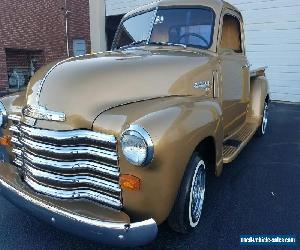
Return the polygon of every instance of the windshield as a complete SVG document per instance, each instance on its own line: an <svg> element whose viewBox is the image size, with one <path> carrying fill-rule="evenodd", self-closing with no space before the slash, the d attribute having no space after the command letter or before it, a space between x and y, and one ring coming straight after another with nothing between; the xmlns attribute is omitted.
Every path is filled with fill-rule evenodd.
<svg viewBox="0 0 300 250"><path fill-rule="evenodd" d="M120 25L113 44L113 49L127 48L133 46L150 44L173 45L182 45L204 49L210 48L212 41L215 17L214 13L211 9L203 7L199 7L195 8L163 8L143 13L129 18L123 21Z"/></svg>

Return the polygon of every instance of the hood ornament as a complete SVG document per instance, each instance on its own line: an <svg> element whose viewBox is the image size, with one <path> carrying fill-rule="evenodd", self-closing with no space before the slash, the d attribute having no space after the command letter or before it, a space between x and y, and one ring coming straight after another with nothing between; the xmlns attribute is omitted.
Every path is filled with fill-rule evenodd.
<svg viewBox="0 0 300 250"><path fill-rule="evenodd" d="M23 108L22 112L25 122L29 122L32 126L33 123L34 125L36 120L44 120L51 121L64 122L66 119L66 115L62 112L53 111L49 110L45 107L39 104L39 101L43 86L47 78L55 68L64 63L70 59L66 59L54 65L46 74L43 79L39 81L39 85L37 90L35 94L35 100L33 101L34 105L28 105Z"/></svg>
<svg viewBox="0 0 300 250"><path fill-rule="evenodd" d="M35 106L27 105L22 111L23 116L33 118L39 120L55 121L60 122L64 122L66 119L66 115L62 112L58 112L49 110L46 108L42 106Z"/></svg>

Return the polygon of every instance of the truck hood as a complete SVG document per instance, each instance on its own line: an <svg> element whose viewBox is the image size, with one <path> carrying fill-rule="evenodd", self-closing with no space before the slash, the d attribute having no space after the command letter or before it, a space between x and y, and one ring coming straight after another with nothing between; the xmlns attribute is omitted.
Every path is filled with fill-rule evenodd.
<svg viewBox="0 0 300 250"><path fill-rule="evenodd" d="M193 95L193 84L198 80L202 80L203 73L211 69L209 63L212 56L207 54L191 52L158 50L152 51L140 49L133 50L120 52L108 52L73 58L57 64L52 69L40 83L39 104L50 110L55 111L64 112L68 121L79 119L84 127L91 128L93 122L99 114L114 107L124 104L161 97ZM35 85L30 87L38 89Z"/></svg>

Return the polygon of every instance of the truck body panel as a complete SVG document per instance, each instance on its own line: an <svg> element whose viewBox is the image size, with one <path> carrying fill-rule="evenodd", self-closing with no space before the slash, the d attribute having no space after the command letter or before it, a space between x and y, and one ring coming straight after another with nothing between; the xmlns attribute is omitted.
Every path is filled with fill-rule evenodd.
<svg viewBox="0 0 300 250"><path fill-rule="evenodd" d="M221 175L224 164L233 161L254 135L266 122L266 114L270 100L269 90L264 68L250 71L250 66L246 56L244 31L242 15L234 6L220 0L163 0L137 9L127 14L122 20L114 42L115 50L71 58L50 64L42 68L32 77L26 92L11 95L1 99L2 126L4 135L0 142L6 145L8 156L0 166L0 184L3 195L13 202L39 217L70 232L95 240L120 246L134 246L146 244L155 238L157 226L167 220L175 206L191 160L195 153L206 153L204 160L210 159L207 165L217 177ZM162 25L155 37L168 38L173 41L154 41L151 33L146 41L133 38L142 32L134 32L122 38L122 30L126 21L129 28L133 19L144 15L152 17L151 26ZM196 8L212 19L197 20L205 32L197 34L194 24L176 27L169 23L167 11L175 11L178 20L188 12L190 19ZM133 163L127 156L139 158L144 151L147 156L143 163ZM135 141L126 152L125 147L133 137ZM70 222L75 228L65 227ZM130 150L137 150L133 156Z"/></svg>

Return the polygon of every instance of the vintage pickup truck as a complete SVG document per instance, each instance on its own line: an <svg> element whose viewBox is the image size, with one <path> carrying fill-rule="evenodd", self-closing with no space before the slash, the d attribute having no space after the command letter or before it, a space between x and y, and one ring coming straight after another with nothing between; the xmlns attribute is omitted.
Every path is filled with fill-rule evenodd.
<svg viewBox="0 0 300 250"><path fill-rule="evenodd" d="M220 0L164 0L139 8L127 14L122 20L115 37L112 51L71 58L48 65L39 70L31 80L25 93L11 95L1 99L1 122L4 133L0 143L6 146L8 156L2 155L0 170L1 194L17 206L39 218L71 233L107 244L121 246L135 246L147 244L156 238L158 225L167 220L173 230L183 233L190 232L201 223L200 217L205 199L205 190L209 173L220 177L223 165L234 160L254 135L263 136L267 128L270 97L264 68L251 71L245 52L243 20L240 12L233 6Z"/></svg>

